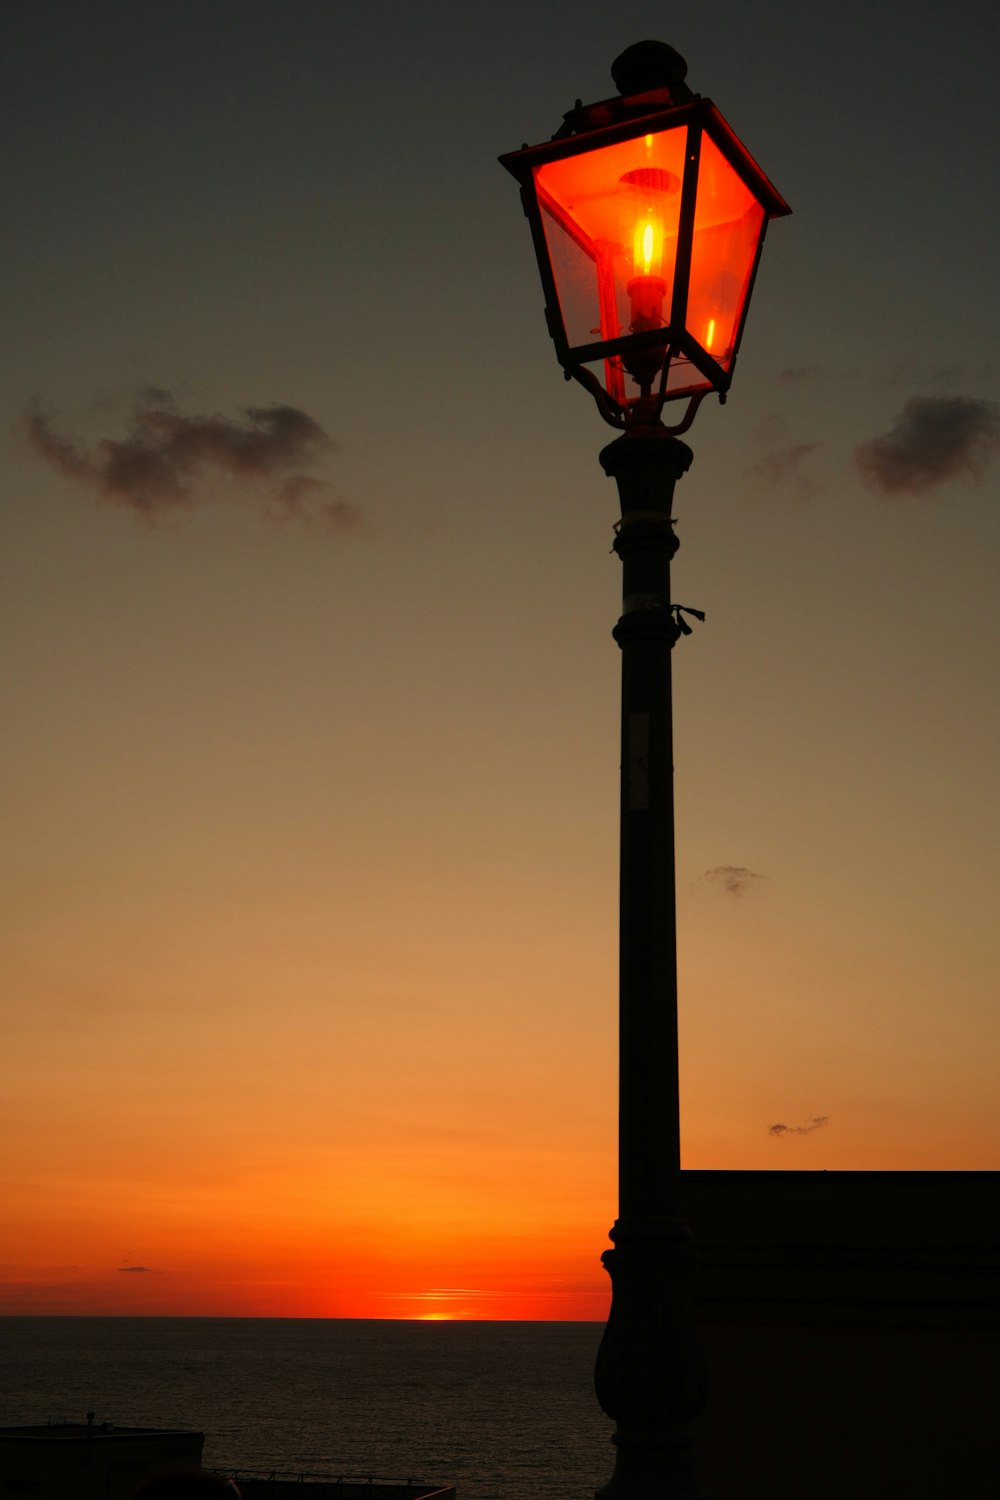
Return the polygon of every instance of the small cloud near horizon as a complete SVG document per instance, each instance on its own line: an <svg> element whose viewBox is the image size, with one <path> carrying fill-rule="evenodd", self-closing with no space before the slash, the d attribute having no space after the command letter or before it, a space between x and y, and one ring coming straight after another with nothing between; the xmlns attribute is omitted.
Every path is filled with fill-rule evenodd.
<svg viewBox="0 0 1000 1500"><path fill-rule="evenodd" d="M237 420L214 414L186 415L178 410L168 390L147 385L132 408L124 437L103 436L90 445L74 433L61 430L55 415L36 400L24 414L24 428L35 453L56 472L87 489L95 498L129 510L151 523L168 511L193 507L220 496L220 480L238 493L262 496L273 519L294 521L341 533L362 531L364 518L361 508L348 501L324 498L330 484L304 469L336 447L322 427L301 408L280 404L243 408Z"/></svg>
<svg viewBox="0 0 1000 1500"><path fill-rule="evenodd" d="M888 431L856 446L853 460L866 485L884 495L920 495L954 478L978 485L1000 446L1000 404L987 398L951 397L914 397L907 400Z"/></svg>
<svg viewBox="0 0 1000 1500"><path fill-rule="evenodd" d="M805 1135L810 1134L828 1124L830 1117L822 1115L813 1117L805 1124L792 1126L782 1123L775 1123L768 1127L768 1134L778 1138L788 1135Z"/></svg>
<svg viewBox="0 0 1000 1500"><path fill-rule="evenodd" d="M746 867L723 865L705 871L701 879L719 884L727 894L737 898L745 894L756 882L767 879L767 876Z"/></svg>
<svg viewBox="0 0 1000 1500"><path fill-rule="evenodd" d="M427 1289L415 1292L387 1292L380 1294L383 1299L431 1301L451 1298L455 1296L467 1296L485 1298L495 1298L502 1294L494 1290L480 1289L461 1287L441 1287Z"/></svg>
<svg viewBox="0 0 1000 1500"><path fill-rule="evenodd" d="M126 1265L116 1268L121 1273L163 1274L157 1271L152 1268L142 1265Z"/></svg>

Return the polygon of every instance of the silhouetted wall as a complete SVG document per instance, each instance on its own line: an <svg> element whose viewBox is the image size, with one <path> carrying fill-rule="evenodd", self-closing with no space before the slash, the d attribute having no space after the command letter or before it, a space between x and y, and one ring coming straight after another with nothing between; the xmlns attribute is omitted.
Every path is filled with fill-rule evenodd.
<svg viewBox="0 0 1000 1500"><path fill-rule="evenodd" d="M932 1500L951 1493L1000 1494L1000 1173L786 1172L685 1172L683 1176L684 1210L702 1258L695 1289L702 1332L714 1379L713 1397L699 1431L699 1480L723 1500Z"/></svg>
<svg viewBox="0 0 1000 1500"><path fill-rule="evenodd" d="M172 1468L199 1468L204 1438L201 1432L63 1423L44 1426L28 1426L0 1429L0 1493L46 1500L129 1500L141 1481Z"/></svg>

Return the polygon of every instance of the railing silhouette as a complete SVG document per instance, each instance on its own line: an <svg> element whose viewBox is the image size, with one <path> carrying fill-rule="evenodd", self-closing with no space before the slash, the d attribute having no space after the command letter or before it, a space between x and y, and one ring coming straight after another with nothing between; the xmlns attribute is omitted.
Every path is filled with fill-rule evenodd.
<svg viewBox="0 0 1000 1500"><path fill-rule="evenodd" d="M242 1468L227 1468L212 1471L242 1487L285 1486L292 1485L328 1489L344 1496L349 1491L392 1489L398 1500L441 1500L455 1495L454 1486L426 1482L414 1477L398 1478L384 1476L339 1474L300 1470L258 1470Z"/></svg>

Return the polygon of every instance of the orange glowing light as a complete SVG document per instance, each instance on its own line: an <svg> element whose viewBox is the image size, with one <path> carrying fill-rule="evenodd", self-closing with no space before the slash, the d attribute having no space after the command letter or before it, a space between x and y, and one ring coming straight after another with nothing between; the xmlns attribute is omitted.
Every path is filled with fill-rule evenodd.
<svg viewBox="0 0 1000 1500"><path fill-rule="evenodd" d="M569 344L586 345L597 335L606 342L667 327L683 333L727 373L731 365L766 212L749 185L706 131L700 137L697 154L697 184L686 232L681 219L682 184L691 173L687 126L671 128L544 163L533 170ZM622 361L607 361L606 380L613 396L623 399L629 374L650 378L650 355L636 360L624 355ZM695 389L711 383L691 362L691 352L675 345L676 389ZM678 261L683 233L689 235L690 251L685 263ZM675 282L680 271L682 302L675 297Z"/></svg>
<svg viewBox="0 0 1000 1500"><path fill-rule="evenodd" d="M605 389L619 411L658 389L662 399L728 390L767 220L790 211L710 101L697 100L648 114L630 136L626 117L590 129L500 158L522 183L549 307L549 326L563 367L589 385L603 364Z"/></svg>

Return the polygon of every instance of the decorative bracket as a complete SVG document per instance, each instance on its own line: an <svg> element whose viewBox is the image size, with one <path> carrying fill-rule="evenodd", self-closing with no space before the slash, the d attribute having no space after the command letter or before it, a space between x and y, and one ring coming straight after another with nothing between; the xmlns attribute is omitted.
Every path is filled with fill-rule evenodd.
<svg viewBox="0 0 1000 1500"><path fill-rule="evenodd" d="M563 367L565 380L575 379L590 392L603 419L610 425L622 431L632 428L661 427L669 434L676 437L690 429L703 398L713 392L707 389L691 393L681 421L670 426L662 422L662 413L668 398L662 385L658 393L637 398L623 407L610 396L597 376L584 366L567 364ZM669 360L664 366L664 379L669 364Z"/></svg>

